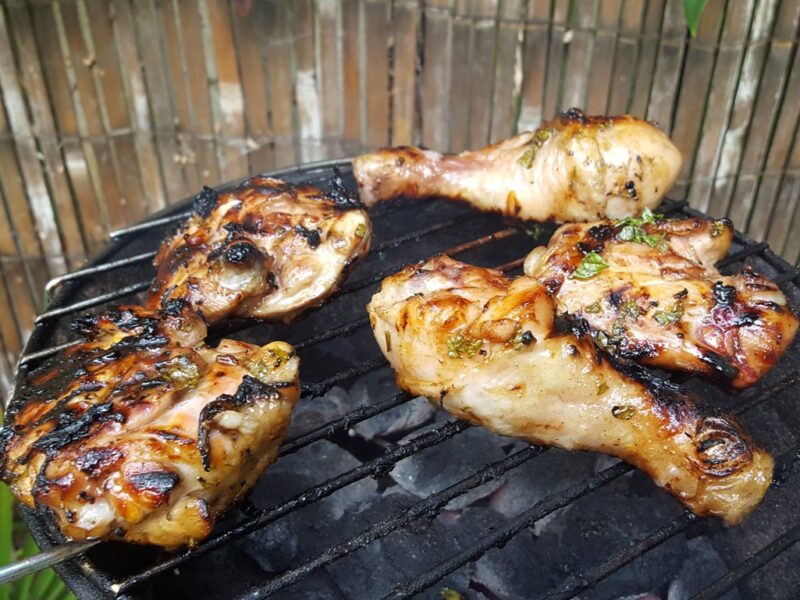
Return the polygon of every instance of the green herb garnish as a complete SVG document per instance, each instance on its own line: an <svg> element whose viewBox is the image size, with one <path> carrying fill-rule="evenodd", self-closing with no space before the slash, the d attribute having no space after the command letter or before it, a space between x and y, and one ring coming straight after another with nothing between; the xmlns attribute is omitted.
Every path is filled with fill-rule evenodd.
<svg viewBox="0 0 800 600"><path fill-rule="evenodd" d="M357 227L355 231L355 235L360 238L364 237L366 233L366 225L362 223L357 226Z"/></svg>
<svg viewBox="0 0 800 600"><path fill-rule="evenodd" d="M621 305L620 309L621 315L625 317L629 317L633 320L636 320L639 316L640 313L639 308L635 300L627 300Z"/></svg>
<svg viewBox="0 0 800 600"><path fill-rule="evenodd" d="M448 338L447 341L448 356L452 358L459 358L463 354L471 358L479 351L483 343L482 340L477 340L469 339L462 334L458 334Z"/></svg>
<svg viewBox="0 0 800 600"><path fill-rule="evenodd" d="M665 310L657 311L652 315L654 319L660 326L667 326L678 321L684 315L684 308L682 302L680 301L675 302L670 310L664 311Z"/></svg>
<svg viewBox="0 0 800 600"><path fill-rule="evenodd" d="M602 308L600 303L601 302L597 301L593 303L584 307L584 311L591 314L599 313L600 312Z"/></svg>
<svg viewBox="0 0 800 600"><path fill-rule="evenodd" d="M531 168L535 159L536 155L541 147L552 137L554 130L550 129L538 129L533 135L531 141L523 154L519 157L518 162L520 165L527 169Z"/></svg>
<svg viewBox="0 0 800 600"><path fill-rule="evenodd" d="M647 234L643 227L644 225L654 223L659 220L663 219L663 215L654 213L646 207L639 218L628 217L621 220L616 223L618 230L616 237L619 240L645 244L652 248L656 248L663 252L668 251L668 246L665 241L664 236L659 234Z"/></svg>
<svg viewBox="0 0 800 600"><path fill-rule="evenodd" d="M156 367L163 379L181 388L194 387L198 384L200 377L198 366L186 355L180 355Z"/></svg>
<svg viewBox="0 0 800 600"><path fill-rule="evenodd" d="M632 418L635 413L635 409L630 406L612 406L612 416L619 419L628 420Z"/></svg>
<svg viewBox="0 0 800 600"><path fill-rule="evenodd" d="M570 278L584 279L588 279L596 275L603 270L608 268L609 266L597 252L592 251L585 255L576 269L571 273Z"/></svg>
<svg viewBox="0 0 800 600"><path fill-rule="evenodd" d="M607 391L608 391L609 387L605 382L603 382L598 385L597 391L597 395L599 396L603 394Z"/></svg>

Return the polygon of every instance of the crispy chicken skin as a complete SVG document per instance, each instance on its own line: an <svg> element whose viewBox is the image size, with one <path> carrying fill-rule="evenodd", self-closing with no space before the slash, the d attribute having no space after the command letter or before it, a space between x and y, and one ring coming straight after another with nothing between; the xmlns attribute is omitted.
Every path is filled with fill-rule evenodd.
<svg viewBox="0 0 800 600"><path fill-rule="evenodd" d="M554 329L554 305L545 288L533 278L525 277L512 281L499 272L470 266L444 257L436 257L385 279L367 307L377 343L396 371L398 384L409 392L424 395L456 416L486 427L500 434L564 448L600 451L617 456L640 468L698 515L717 515L732 524L740 522L762 500L771 480L773 461L769 454L755 443L732 417L713 415L695 400L665 382L624 374L599 353L591 342L570 332L560 333Z"/></svg>
<svg viewBox="0 0 800 600"><path fill-rule="evenodd" d="M527 220L569 222L583 222L605 217L616 218L638 214L645 207L654 208L672 185L682 165L681 154L666 135L649 123L630 116L610 117L589 117L575 108L547 122L534 132L526 132L479 150L447 155L412 147L389 148L357 157L353 162L353 172L358 183L362 200L369 206L381 201L400 196L415 198L438 197L464 200L481 210L497 212Z"/></svg>
<svg viewBox="0 0 800 600"><path fill-rule="evenodd" d="M547 247L536 248L525 260L525 273L538 279L554 297L559 312L565 312L583 322L591 332L596 342L610 352L646 365L716 376L738 389L752 385L774 366L793 339L799 324L784 295L773 281L750 270L731 276L722 276L713 265L727 254L733 235L730 221L693 218L678 220L651 218L563 225L552 237ZM580 267L586 260L596 266L582 273ZM598 255L608 268L590 259Z"/></svg>
<svg viewBox="0 0 800 600"><path fill-rule="evenodd" d="M32 373L9 406L6 425L0 432L0 473L21 503L51 515L66 537L78 540L108 538L167 547L196 544L210 533L219 515L247 492L268 465L275 460L289 424L290 415L299 393L298 362L291 345L275 341L262 347L225 339L215 349L202 346L206 324L181 301L171 301L161 314L135 306L121 307L77 323L86 342L72 347Z"/></svg>
<svg viewBox="0 0 800 600"><path fill-rule="evenodd" d="M277 179L254 177L234 190L220 194L206 187L195 201L195 214L173 235L164 241L154 261L158 273L149 293L148 307L157 308L172 299L181 298L200 310L208 324L229 316L236 316L289 321L308 308L317 305L333 293L352 265L368 252L371 236L371 223L363 206L345 190L338 177L333 180L333 191L327 194L312 186L295 187Z"/></svg>

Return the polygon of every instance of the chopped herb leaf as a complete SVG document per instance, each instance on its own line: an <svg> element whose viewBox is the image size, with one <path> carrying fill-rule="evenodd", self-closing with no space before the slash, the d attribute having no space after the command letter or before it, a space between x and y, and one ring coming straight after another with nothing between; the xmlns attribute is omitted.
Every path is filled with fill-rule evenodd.
<svg viewBox="0 0 800 600"><path fill-rule="evenodd" d="M608 268L609 266L597 252L592 251L585 255L578 266L569 277L571 278L584 279L588 279L596 275L603 270Z"/></svg>
<svg viewBox="0 0 800 600"><path fill-rule="evenodd" d="M612 416L619 419L628 420L632 418L635 413L635 409L630 406L612 406Z"/></svg>
<svg viewBox="0 0 800 600"><path fill-rule="evenodd" d="M482 340L473 340L466 337L462 334L458 334L448 338L447 341L448 356L452 358L459 358L464 354L471 358L476 354L483 344Z"/></svg>
<svg viewBox="0 0 800 600"><path fill-rule="evenodd" d="M637 319L640 313L639 308L635 300L627 300L621 305L620 310L621 315L625 317L629 317L633 320Z"/></svg>
<svg viewBox="0 0 800 600"><path fill-rule="evenodd" d="M680 301L675 302L670 310L664 311L656 311L653 315L654 320L661 326L667 326L678 321L684 315L684 308L682 302Z"/></svg>
<svg viewBox="0 0 800 600"><path fill-rule="evenodd" d="M597 395L599 396L603 394L607 391L608 391L609 387L605 382L603 382L598 385L597 391Z"/></svg>
<svg viewBox="0 0 800 600"><path fill-rule="evenodd" d="M194 387L198 384L200 377L198 366L185 355L180 355L163 364L157 365L157 369L164 379L179 388Z"/></svg>
<svg viewBox="0 0 800 600"><path fill-rule="evenodd" d="M601 305L599 301L598 301L586 306L584 309L585 312L593 314L595 313L599 313L602 309Z"/></svg>
<svg viewBox="0 0 800 600"><path fill-rule="evenodd" d="M616 223L618 230L616 236L618 240L645 244L650 247L659 249L662 253L669 249L665 241L664 236L657 234L647 234L643 228L643 225L655 223L657 221L663 219L663 215L655 213L645 208L640 217L628 217L621 220Z"/></svg>
<svg viewBox="0 0 800 600"><path fill-rule="evenodd" d="M518 163L522 166L527 169L531 168L539 149L552 137L554 131L550 129L538 129L533 135L531 141L526 149L518 159Z"/></svg>
<svg viewBox="0 0 800 600"><path fill-rule="evenodd" d="M355 235L360 238L364 237L366 233L366 226L363 222L357 226L357 227L355 231Z"/></svg>

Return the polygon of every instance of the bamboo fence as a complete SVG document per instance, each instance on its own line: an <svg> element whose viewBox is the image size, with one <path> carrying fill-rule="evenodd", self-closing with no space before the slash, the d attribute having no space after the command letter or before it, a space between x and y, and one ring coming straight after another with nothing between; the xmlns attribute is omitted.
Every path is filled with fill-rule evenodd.
<svg viewBox="0 0 800 600"><path fill-rule="evenodd" d="M536 125L560 110L576 105L589 113L630 114L657 121L673 138L686 158L679 182L670 195L716 216L730 215L738 228L768 243L794 264L800 257L800 143L795 143L800 111L800 56L797 52L800 0L709 0L695 37L689 37L679 0L1 0L0 17L0 390L8 384L16 358L42 305L42 290L47 279L79 266L106 243L109 230L129 224L210 184L301 162L352 155L377 146L415 143L451 152L482 145Z"/></svg>

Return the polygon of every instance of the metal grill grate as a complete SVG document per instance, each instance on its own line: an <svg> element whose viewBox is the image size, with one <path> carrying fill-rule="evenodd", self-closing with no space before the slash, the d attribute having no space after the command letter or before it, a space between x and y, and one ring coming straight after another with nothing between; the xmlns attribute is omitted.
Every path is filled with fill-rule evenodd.
<svg viewBox="0 0 800 600"><path fill-rule="evenodd" d="M519 268L528 249L547 241L552 228L526 229L526 225L472 212L466 207L450 203L384 204L373 212L376 246L324 308L291 326L235 322L211 332L212 339L228 335L260 342L272 338L293 342L302 356L303 404L337 386L387 367L374 342L343 358L327 346L355 335L370 336L363 305L381 280L405 264L438 251L509 272ZM471 427L464 421L452 421L381 449L365 448L362 462L283 501L263 508L247 502L216 533L192 551L169 555L157 551L109 543L60 568L68 581L85 597L160 597L163 582L173 573L196 560L364 479L384 477L402 460L426 449L438 447ZM48 311L40 316L19 368L21 373L70 344L65 326L76 313L115 302L136 300L135 294L145 289L153 273L149 262L166 229L186 215L184 203L171 209L174 213L113 233L113 244L92 266L50 282L48 292L57 291ZM528 446L483 466L456 482L371 523L347 540L333 540L324 551L269 577L265 574L238 585L237 598L262 598L290 588L312 574L421 519L432 518L453 499L504 476L514 477L514 469L548 452L548 448ZM536 523L633 471L632 467L619 462L544 497L519 514L483 531L475 531L467 545L442 556L437 564L427 565L409 580L385 581L387 597L403 599L428 590L452 573L501 546ZM610 556L586 556L580 571L563 575L559 585L541 597L569 598L596 585L680 533L697 528L695 535L735 536L738 529L718 533L716 525L684 512ZM717 598L791 550L800 538L800 515L761 515L783 525L783 533L749 549L749 555L700 593L701 598ZM288 439L281 451L282 458L321 440L342 440L352 427L411 401L410 395L396 391L385 397L370 397L369 402ZM684 382L722 400L745 419L798 383L797 343L776 370L758 386L732 399L710 384L691 379ZM744 260L781 282L795 309L800 301L800 290L794 285L799 274L765 247L737 234L734 252L720 264L721 268L738 269ZM294 182L307 182L323 186L336 165L350 179L349 163L327 162L270 174ZM796 500L800 497L792 473L800 452L785 440L777 442L777 482ZM28 511L25 517L43 548L59 543L59 535L41 517ZM683 203L666 202L666 212L698 215ZM220 586L226 588L232 576L219 567ZM491 592L477 586L480 597L491 597Z"/></svg>

